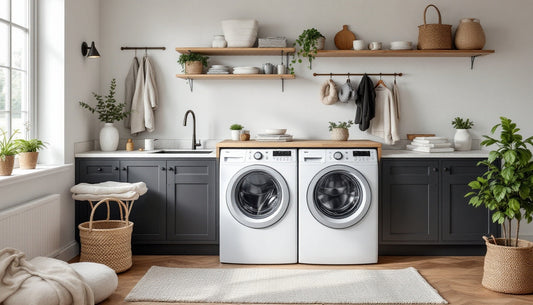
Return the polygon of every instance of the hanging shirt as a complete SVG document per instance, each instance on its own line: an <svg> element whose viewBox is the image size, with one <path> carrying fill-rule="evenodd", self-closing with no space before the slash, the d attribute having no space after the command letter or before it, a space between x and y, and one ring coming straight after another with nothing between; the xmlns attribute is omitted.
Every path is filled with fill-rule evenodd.
<svg viewBox="0 0 533 305"><path fill-rule="evenodd" d="M368 129L370 125L370 121L375 115L375 94L374 87L373 83L366 73L364 74L361 80L357 90L357 94L355 103L356 105L356 113L354 123L359 124L359 128L362 132Z"/></svg>
<svg viewBox="0 0 533 305"><path fill-rule="evenodd" d="M125 111L131 111L132 105L133 96L135 92L137 75L139 68L139 63L137 57L134 57L132 61L131 65L125 80L125 97L124 101L125 105ZM131 114L125 118L123 123L125 128L130 129L131 127L130 118L131 120Z"/></svg>
<svg viewBox="0 0 533 305"><path fill-rule="evenodd" d="M371 122L371 125L369 131L372 135L382 138L385 144L393 144L399 140L398 127L398 121L396 108L391 90L384 86L381 85L375 88L375 116Z"/></svg>

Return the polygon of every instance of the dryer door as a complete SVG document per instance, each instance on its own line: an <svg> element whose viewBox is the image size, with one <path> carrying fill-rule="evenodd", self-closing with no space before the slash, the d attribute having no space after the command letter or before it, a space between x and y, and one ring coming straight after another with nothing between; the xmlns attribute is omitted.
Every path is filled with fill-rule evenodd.
<svg viewBox="0 0 533 305"><path fill-rule="evenodd" d="M369 184L364 176L358 171L351 167L343 165L334 165L323 169L315 175L308 186L307 197L308 208L315 219L327 227L339 229L350 227L362 220L369 208L371 203L371 190Z"/></svg>
<svg viewBox="0 0 533 305"><path fill-rule="evenodd" d="M287 210L289 202L289 188L284 178L277 171L270 167L262 165L253 165L244 168L239 171L231 178L226 191L226 203L231 214L237 221L246 226L253 228L264 228L273 225L281 219Z"/></svg>

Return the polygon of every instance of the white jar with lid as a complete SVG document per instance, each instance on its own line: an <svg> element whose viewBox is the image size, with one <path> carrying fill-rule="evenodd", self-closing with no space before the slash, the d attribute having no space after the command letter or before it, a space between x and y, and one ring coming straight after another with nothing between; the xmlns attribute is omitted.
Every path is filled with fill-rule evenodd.
<svg viewBox="0 0 533 305"><path fill-rule="evenodd" d="M212 42L212 47L215 48L223 48L227 47L227 42L225 39L224 35L214 35L214 38Z"/></svg>

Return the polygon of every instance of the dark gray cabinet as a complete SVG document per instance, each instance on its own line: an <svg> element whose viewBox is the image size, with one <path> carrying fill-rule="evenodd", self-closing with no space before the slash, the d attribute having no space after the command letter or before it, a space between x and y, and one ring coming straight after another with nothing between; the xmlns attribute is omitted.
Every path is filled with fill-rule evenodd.
<svg viewBox="0 0 533 305"><path fill-rule="evenodd" d="M465 248L460 246L473 246L484 244L480 236L493 234L499 235L499 226L492 224L490 212L484 208L475 208L467 204L469 199L463 197L469 190L468 183L484 172L484 168L475 166L482 159L430 158L414 158L412 159L383 159L381 164L380 243L386 254L405 254L401 251L394 253L394 248L386 245L412 245L416 246L431 245L450 246L451 253ZM445 252L432 252L432 254L445 254ZM423 247L412 247L412 249L423 249ZM456 252L466 254L475 252ZM423 251L417 254L428 254Z"/></svg>
<svg viewBox="0 0 533 305"><path fill-rule="evenodd" d="M132 239L132 248L135 254L218 254L218 201L216 189L216 159L156 159L146 158L124 159L120 160L116 158L76 158L76 183L86 182L91 183L110 181L137 182L141 181L145 182L148 188L148 192L135 201L130 218L134 223ZM88 202L76 202L76 228L79 223L89 220L90 208ZM102 208L96 214L96 219L105 218L106 209ZM112 207L112 217L118 217L118 211L117 207Z"/></svg>

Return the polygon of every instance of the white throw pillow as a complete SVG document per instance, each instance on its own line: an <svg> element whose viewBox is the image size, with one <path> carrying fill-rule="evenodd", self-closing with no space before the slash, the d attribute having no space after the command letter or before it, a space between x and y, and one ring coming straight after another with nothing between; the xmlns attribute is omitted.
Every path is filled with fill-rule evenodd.
<svg viewBox="0 0 533 305"><path fill-rule="evenodd" d="M93 292L95 304L97 304L108 298L116 289L118 285L118 277L114 270L103 264L88 262L71 263L70 265L82 278L91 288Z"/></svg>

